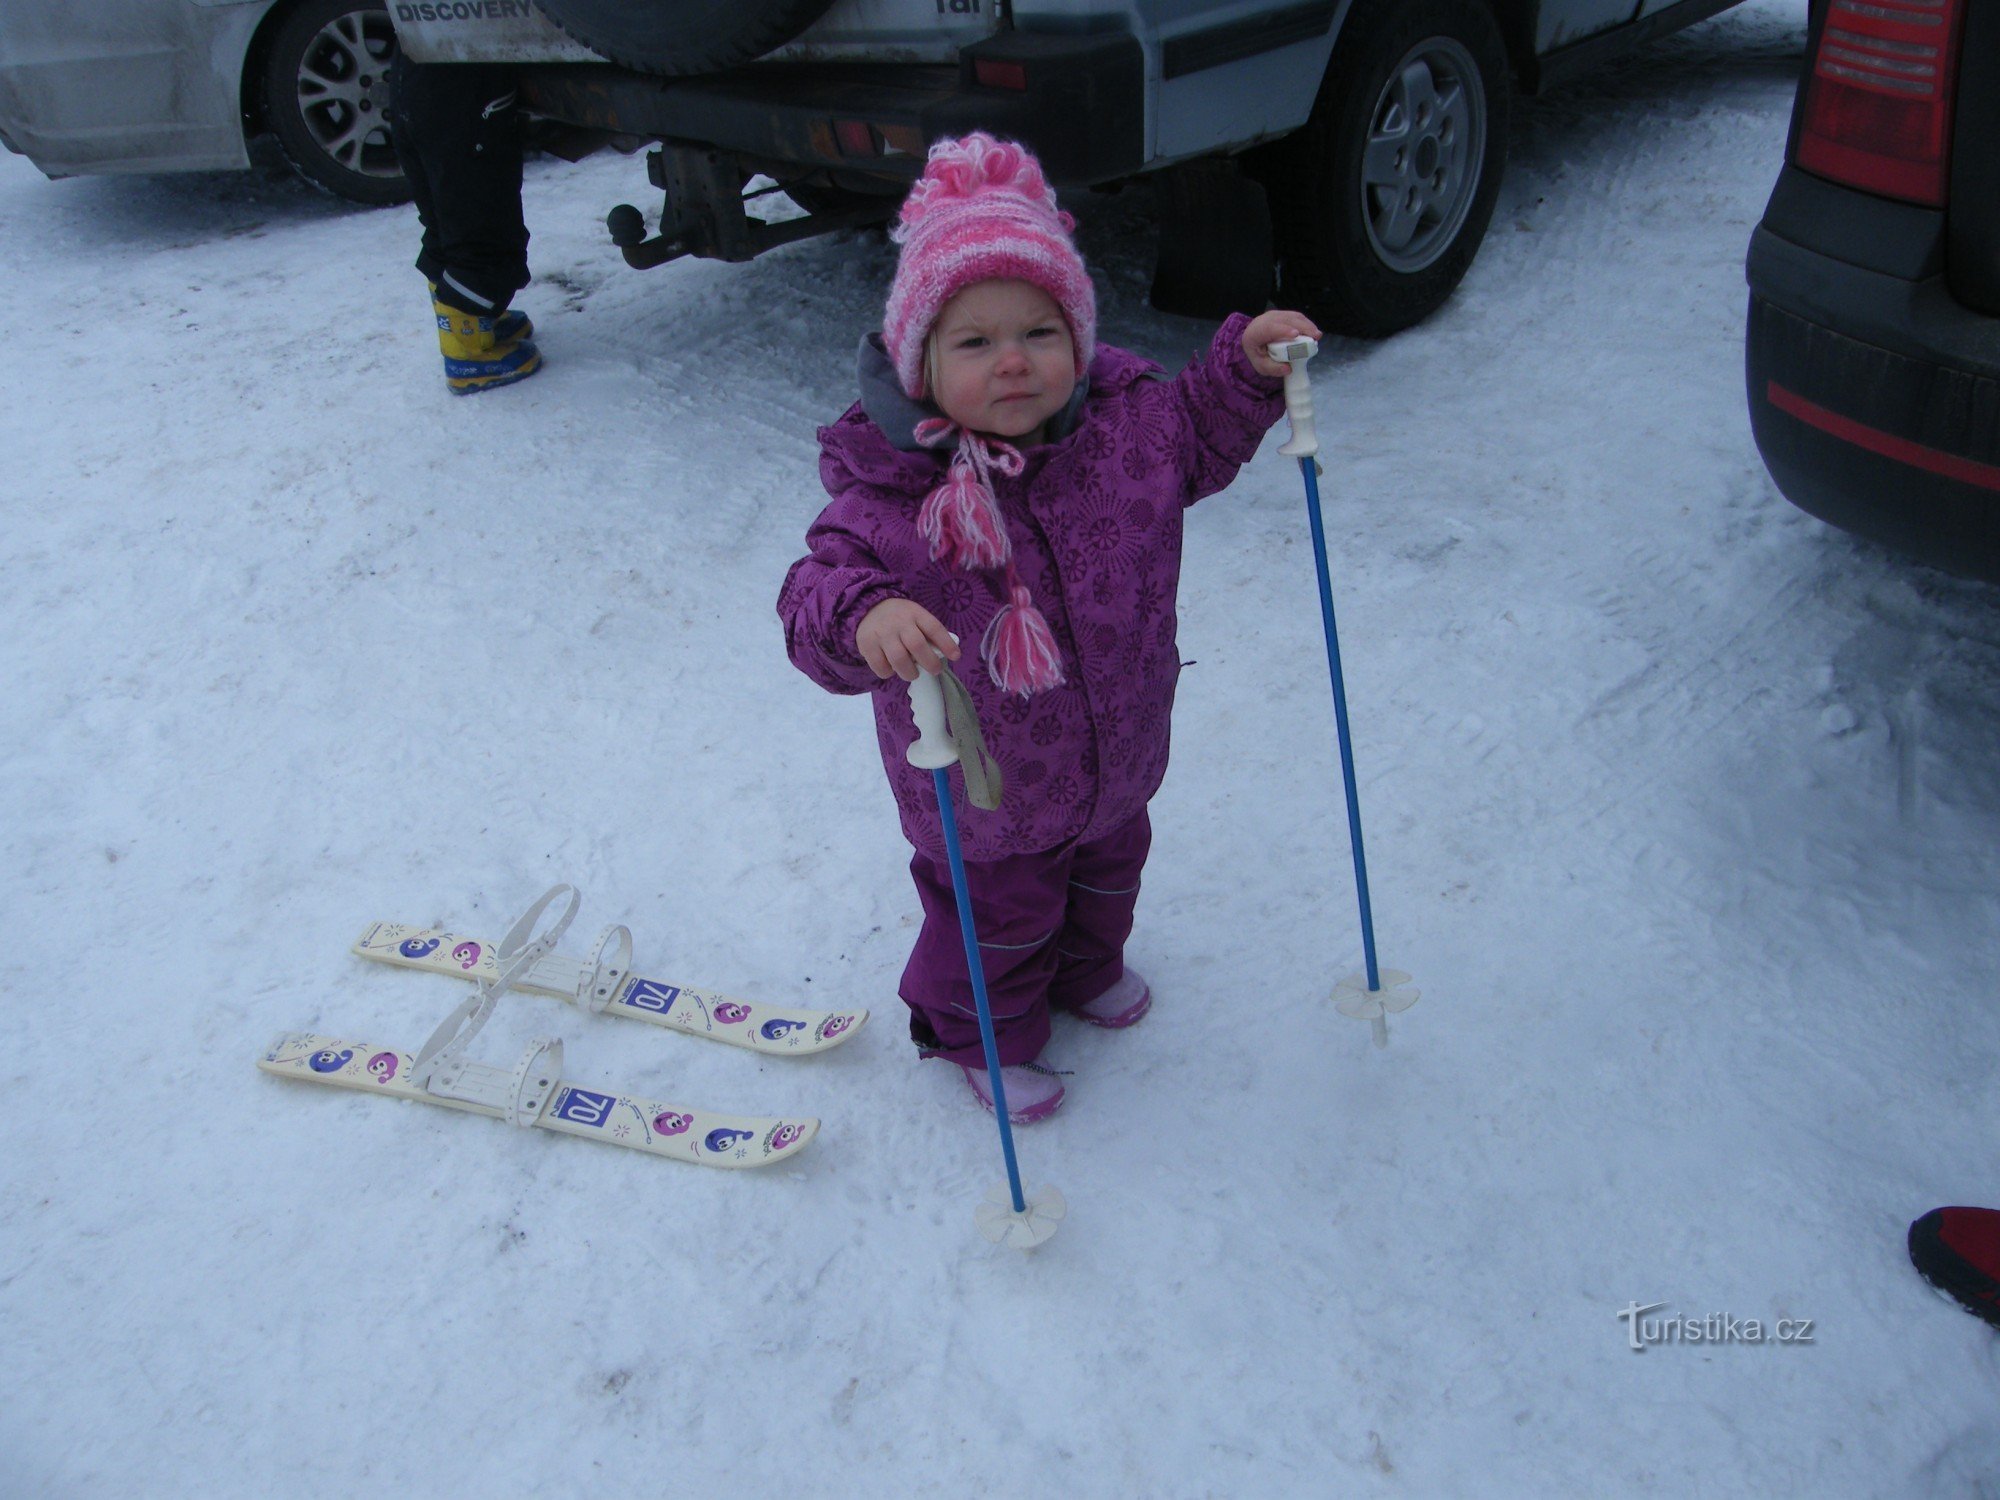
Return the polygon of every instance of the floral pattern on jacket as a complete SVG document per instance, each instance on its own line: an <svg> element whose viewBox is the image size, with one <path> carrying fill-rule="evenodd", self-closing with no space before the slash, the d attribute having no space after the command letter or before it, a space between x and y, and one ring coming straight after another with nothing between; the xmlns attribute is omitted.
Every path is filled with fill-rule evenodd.
<svg viewBox="0 0 2000 1500"><path fill-rule="evenodd" d="M1110 832L1134 816L1158 789L1168 762L1170 717L1179 669L1176 603L1186 506L1228 486L1283 410L1282 383L1254 371L1240 345L1247 319L1238 314L1221 325L1208 351L1169 381L1150 360L1101 344L1076 427L1058 441L1025 450L1019 477L992 476L1020 575L1048 620L1062 654L1066 683L1025 699L1001 693L979 659L978 642L1005 601L998 572L963 571L932 560L917 528L918 509L942 476L945 458L934 451L899 449L858 404L820 433L822 478L833 499L806 534L809 553L791 568L777 601L791 659L808 677L836 694L872 693L880 748L907 839L919 850L941 859L944 844L929 773L908 765L905 752L916 736L903 680L877 678L855 648L856 629L868 611L889 598L908 597L938 617L964 644L956 670L970 690L986 740L1006 779L1002 805L993 812L969 807L959 777L950 777L964 855L975 860L1039 851Z"/></svg>

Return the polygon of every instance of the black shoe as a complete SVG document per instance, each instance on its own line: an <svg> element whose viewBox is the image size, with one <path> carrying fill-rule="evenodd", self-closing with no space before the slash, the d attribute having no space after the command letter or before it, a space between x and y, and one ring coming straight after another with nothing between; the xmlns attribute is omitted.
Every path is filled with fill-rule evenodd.
<svg viewBox="0 0 2000 1500"><path fill-rule="evenodd" d="M1928 1212L1909 1226L1908 1251L1913 1264L1929 1283L1984 1320L2000 1328L2000 1211L1973 1207L1943 1207Z"/></svg>

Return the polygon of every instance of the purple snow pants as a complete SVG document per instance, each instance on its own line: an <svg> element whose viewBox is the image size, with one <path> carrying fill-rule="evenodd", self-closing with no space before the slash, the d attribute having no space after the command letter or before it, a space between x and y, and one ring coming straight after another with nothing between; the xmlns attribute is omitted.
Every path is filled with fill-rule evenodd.
<svg viewBox="0 0 2000 1500"><path fill-rule="evenodd" d="M1102 840L1067 844L1052 850L965 865L1001 1066L1033 1062L1050 1038L1050 1011L1075 1007L1099 996L1123 975L1123 946L1131 930L1142 870L1150 845L1150 823L1144 810ZM911 1034L925 1054L976 1067L985 1061L948 865L918 852L910 866L924 913L923 925L904 973L899 992L912 1011Z"/></svg>

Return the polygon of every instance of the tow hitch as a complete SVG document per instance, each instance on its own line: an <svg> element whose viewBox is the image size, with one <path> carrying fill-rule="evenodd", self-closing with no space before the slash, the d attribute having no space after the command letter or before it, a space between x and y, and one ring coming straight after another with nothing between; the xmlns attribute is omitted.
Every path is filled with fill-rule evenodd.
<svg viewBox="0 0 2000 1500"><path fill-rule="evenodd" d="M893 197L774 223L749 216L747 203L786 190L784 182L745 193L746 177L733 156L723 151L671 144L647 154L648 179L665 194L659 233L648 239L643 213L631 204L620 204L607 213L607 230L629 266L644 270L687 255L740 263L776 246L849 227L884 222L895 214L900 200Z"/></svg>

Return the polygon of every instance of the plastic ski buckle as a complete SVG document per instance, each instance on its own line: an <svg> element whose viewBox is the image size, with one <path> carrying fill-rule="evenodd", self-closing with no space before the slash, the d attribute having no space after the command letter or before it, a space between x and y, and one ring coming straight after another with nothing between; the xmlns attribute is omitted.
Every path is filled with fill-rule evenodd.
<svg viewBox="0 0 2000 1500"><path fill-rule="evenodd" d="M1052 1237L1067 1213L1067 1201L1056 1187L1045 1185L1026 1197L1022 1211L1015 1211L1009 1184L1000 1183L993 1186L975 1210L975 1220L982 1235L990 1242L1026 1251L1034 1250Z"/></svg>
<svg viewBox="0 0 2000 1500"><path fill-rule="evenodd" d="M592 1013L601 1013L607 1008L631 972L633 945L629 926L617 924L604 929L587 960L581 965L576 982L576 999Z"/></svg>
<svg viewBox="0 0 2000 1500"><path fill-rule="evenodd" d="M553 1094L562 1074L563 1048L559 1038L541 1038L533 1041L512 1071L455 1057L436 1068L426 1087L431 1094L485 1107L524 1127L536 1124Z"/></svg>
<svg viewBox="0 0 2000 1500"><path fill-rule="evenodd" d="M1335 1007L1343 1015L1371 1021L1376 1046L1387 1046L1386 1015L1405 1011L1419 999L1420 991L1400 988L1409 984L1412 976L1402 971L1379 970L1381 989L1369 990L1365 971L1352 972L1337 983L1333 992Z"/></svg>

